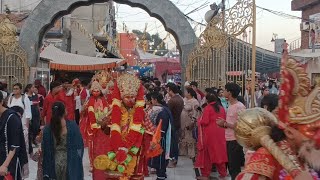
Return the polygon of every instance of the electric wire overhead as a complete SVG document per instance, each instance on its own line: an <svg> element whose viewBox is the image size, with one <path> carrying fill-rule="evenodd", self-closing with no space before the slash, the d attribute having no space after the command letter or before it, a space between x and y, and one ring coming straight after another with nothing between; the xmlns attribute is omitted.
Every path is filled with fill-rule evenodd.
<svg viewBox="0 0 320 180"><path fill-rule="evenodd" d="M187 15L189 15L190 14L198 11L206 7L208 7L206 6L210 3L207 1L205 3L196 8L192 10L188 13L184 14Z"/></svg>
<svg viewBox="0 0 320 180"><path fill-rule="evenodd" d="M269 9L259 6L256 7L258 8L268 12L278 16L283 17L289 19L297 19L305 21L314 22L318 22L317 20L311 19L304 19L304 18L292 15L279 11L277 11Z"/></svg>

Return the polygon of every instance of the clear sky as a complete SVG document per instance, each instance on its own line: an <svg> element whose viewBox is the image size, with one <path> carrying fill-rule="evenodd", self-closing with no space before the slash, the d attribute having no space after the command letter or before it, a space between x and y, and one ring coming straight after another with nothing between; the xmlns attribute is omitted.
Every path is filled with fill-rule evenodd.
<svg viewBox="0 0 320 180"><path fill-rule="evenodd" d="M274 46L271 41L273 33L278 34L278 38L286 38L288 43L292 42L300 37L300 20L294 19L289 19L272 14L266 11L262 11L259 7L257 10L257 45L261 47L266 49L273 50ZM166 37L166 33L161 25L160 21L150 17L146 12L137 8L132 8L128 6L124 5L117 5L118 11L117 22L118 20L118 29L121 30L123 21L130 30L134 29L138 29L143 30L146 22L148 23L148 29L153 33L159 32L162 38ZM301 17L301 12L291 11L291 0L256 0L256 5L262 7L278 11L297 16ZM200 6L206 3L219 2L222 0L216 0L212 1L202 0L197 1L193 0L171 0L182 12L187 13ZM208 6L194 13L190 14L190 17L200 22L204 22L204 15L210 8ZM227 9L235 4L236 0L226 0ZM170 47L174 47L172 42L169 38L168 42ZM197 31L198 36L200 31L204 29L198 26ZM196 24L191 23L192 27L196 27ZM172 41L174 39L171 37Z"/></svg>
<svg viewBox="0 0 320 180"><path fill-rule="evenodd" d="M300 20L289 19L272 14L266 11L262 11L259 7L257 10L257 45L265 49L273 50L273 43L271 43L272 34L274 33L278 34L278 38L286 38L288 43L292 42L300 37ZM116 18L118 26L118 31L122 31L123 27L123 23L125 23L129 30L138 29L144 31L145 23L149 24L147 30L151 33L159 33L162 38L166 37L166 33L161 23L156 19L151 17L144 11L138 8L132 8L129 6L116 4L117 11L116 9L117 14ZM204 8L189 15L189 16L198 21L205 23L204 18L205 13L209 10L209 5L214 2L220 3L222 0L171 0L182 12L187 13L200 6L206 3L209 4ZM301 17L301 12L297 12L291 11L291 0L256 0L257 5L265 8L274 10ZM10 8L18 5L20 1L23 9L30 9L36 6L41 0L3 0L3 4L9 4ZM238 0L226 0L226 4L227 8L231 7ZM174 47L175 40L171 37L166 40L170 47ZM204 28L199 26L195 29L197 30L197 36ZM197 24L191 23L193 28Z"/></svg>

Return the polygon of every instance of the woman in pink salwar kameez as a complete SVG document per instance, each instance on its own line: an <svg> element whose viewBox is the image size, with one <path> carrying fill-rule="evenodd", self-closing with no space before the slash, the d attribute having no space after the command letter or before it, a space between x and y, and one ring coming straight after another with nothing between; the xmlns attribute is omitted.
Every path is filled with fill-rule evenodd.
<svg viewBox="0 0 320 180"><path fill-rule="evenodd" d="M226 163L228 162L226 144L225 133L225 129L219 127L216 123L217 119L226 119L226 114L224 109L218 99L217 93L209 93L206 97L208 104L204 109L202 117L199 118L198 122L198 139L197 146L198 152L195 164L197 179L201 179L205 180L209 179L209 176L211 172L212 164L216 166L221 178L227 177Z"/></svg>

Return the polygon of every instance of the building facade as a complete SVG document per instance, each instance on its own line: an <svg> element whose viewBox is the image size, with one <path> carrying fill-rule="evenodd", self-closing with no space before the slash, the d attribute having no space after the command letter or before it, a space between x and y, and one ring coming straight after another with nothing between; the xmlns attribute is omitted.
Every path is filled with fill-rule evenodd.
<svg viewBox="0 0 320 180"><path fill-rule="evenodd" d="M320 1L318 0L292 0L291 5L292 10L295 11L300 11L302 12L301 33L301 49L309 49L311 45L310 42L310 32L313 28L316 32L316 48L320 48Z"/></svg>
<svg viewBox="0 0 320 180"><path fill-rule="evenodd" d="M292 53L293 55L301 58L301 62L305 65L306 71L308 74L308 76L311 80L312 85L315 85L317 78L320 78L320 60L319 56L320 48L320 0L292 0L292 4L291 7L293 11L302 11L301 34L301 43L300 50ZM312 46L311 45L311 38L310 34L313 29L315 32L315 51L313 54L311 51Z"/></svg>
<svg viewBox="0 0 320 180"><path fill-rule="evenodd" d="M100 3L94 4L90 6L83 6L76 9L66 18L66 23L70 27L71 37L71 53L89 56L96 56L99 51L93 42L87 35L90 34L102 44L109 52L113 52L112 44L108 42L108 38L106 38L107 35L114 40L116 36L116 32L115 9L113 1L109 1L105 3ZM81 24L88 34L84 36L84 33L80 31L79 27L72 24L75 22Z"/></svg>
<svg viewBox="0 0 320 180"><path fill-rule="evenodd" d="M134 33L119 33L119 45L118 45L120 50L120 54L127 60L128 65L133 66L137 65L137 59L135 51L136 45L136 37Z"/></svg>

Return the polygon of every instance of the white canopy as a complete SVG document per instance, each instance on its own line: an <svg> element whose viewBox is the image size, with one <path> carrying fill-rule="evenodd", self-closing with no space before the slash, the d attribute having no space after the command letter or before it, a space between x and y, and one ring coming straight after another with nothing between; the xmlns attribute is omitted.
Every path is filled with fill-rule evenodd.
<svg viewBox="0 0 320 180"><path fill-rule="evenodd" d="M50 67L51 69L62 70L74 70L78 71L95 70L100 70L104 69L113 68L124 62L124 60L117 58L106 58L92 57L75 54L65 52L57 48L53 45L49 45L40 53L40 57L46 59L50 60Z"/></svg>
<svg viewBox="0 0 320 180"><path fill-rule="evenodd" d="M142 50L137 48L136 50L138 54L138 55L140 58L140 60L149 60L156 59L165 58L160 56L159 56L146 52L145 52Z"/></svg>

